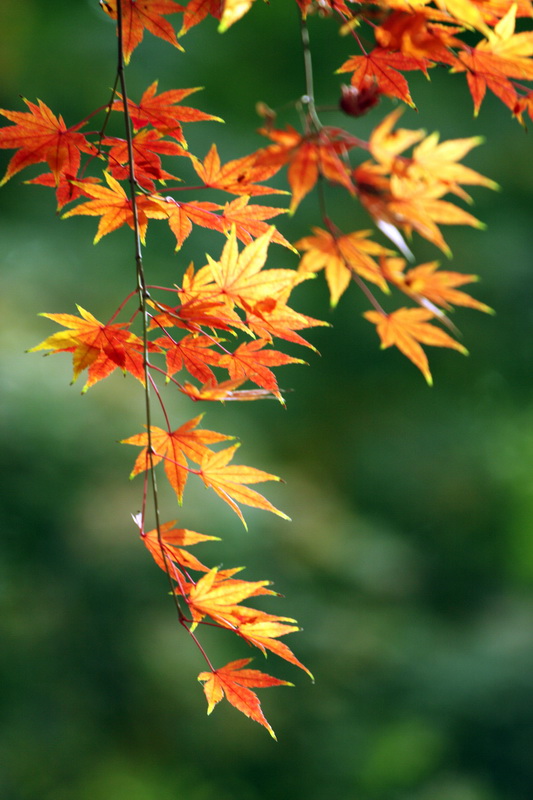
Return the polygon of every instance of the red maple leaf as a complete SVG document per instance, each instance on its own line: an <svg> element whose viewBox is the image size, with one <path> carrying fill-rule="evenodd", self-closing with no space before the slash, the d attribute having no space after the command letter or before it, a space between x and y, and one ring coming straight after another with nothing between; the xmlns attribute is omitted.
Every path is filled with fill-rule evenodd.
<svg viewBox="0 0 533 800"><path fill-rule="evenodd" d="M184 7L179 5L171 0L121 0L123 39L122 44L125 63L129 63L132 52L142 40L145 29L168 42L178 49L183 50L176 38L175 32L171 24L161 16L183 11ZM117 0L100 0L100 4L104 11L115 20L117 19Z"/></svg>
<svg viewBox="0 0 533 800"><path fill-rule="evenodd" d="M82 122L67 129L62 116L56 117L48 107L38 99L38 106L23 98L30 111L20 112L0 109L0 113L16 124L0 129L0 148L17 149L10 161L0 186L7 182L12 176L26 167L36 163L47 162L54 177L56 187L64 174L76 175L80 165L80 153L95 154L97 149L88 142L84 135L76 132L86 123Z"/></svg>
<svg viewBox="0 0 533 800"><path fill-rule="evenodd" d="M211 115L191 107L179 105L183 99L193 93L200 91L200 87L184 89L174 89L157 94L158 81L156 80L144 92L138 104L129 99L127 104L129 115L136 130L149 125L162 134L174 137L186 148L186 142L180 122L217 121L222 121L219 117ZM112 109L116 111L123 111L124 107L122 96L118 95L122 99L114 101Z"/></svg>
<svg viewBox="0 0 533 800"><path fill-rule="evenodd" d="M426 74L428 62L424 59L419 59L404 55L399 52L394 52L384 48L378 47L367 54L351 57L335 72L339 73L352 72L351 84L360 89L364 88L369 79L375 81L380 92L385 95L398 98L414 108L414 103L410 94L407 80L398 70L420 70Z"/></svg>
<svg viewBox="0 0 533 800"><path fill-rule="evenodd" d="M148 451L149 438L147 432L138 434L121 441L121 442L143 447L136 460L130 478L149 469L163 460L165 464L165 473L181 504L184 490L190 470L187 459L200 464L206 454L211 454L208 445L233 438L213 431L202 429L195 429L204 415L199 415L173 431L164 430L155 426L150 428L151 456Z"/></svg>
<svg viewBox="0 0 533 800"><path fill-rule="evenodd" d="M204 671L199 674L198 680L204 684L203 688L208 704L208 715L212 712L216 704L224 697L236 708L241 712L265 727L273 738L276 739L275 733L264 716L257 696L250 688L265 688L273 686L288 685L293 685L286 681L279 680L257 670L249 669L243 669L252 659L241 659L229 663L225 667L212 671Z"/></svg>
<svg viewBox="0 0 533 800"><path fill-rule="evenodd" d="M324 126L319 132L302 135L290 125L284 130L264 128L259 131L276 143L256 152L256 166L269 168L276 171L286 164L290 164L287 177L292 193L290 209L292 214L303 198L310 192L317 182L319 174L330 181L341 184L353 194L355 190L350 174L350 167L339 157L360 142L339 129Z"/></svg>
<svg viewBox="0 0 533 800"><path fill-rule="evenodd" d="M88 380L84 387L84 392L98 381L106 377L117 368L134 375L141 383L145 382L142 340L134 334L127 330L127 323L104 324L100 322L89 312L78 305L79 317L69 314L42 314L68 329L52 335L33 348L29 352L45 349L55 352L73 352L73 383L84 369L88 368ZM158 350L156 345L151 344L151 349Z"/></svg>

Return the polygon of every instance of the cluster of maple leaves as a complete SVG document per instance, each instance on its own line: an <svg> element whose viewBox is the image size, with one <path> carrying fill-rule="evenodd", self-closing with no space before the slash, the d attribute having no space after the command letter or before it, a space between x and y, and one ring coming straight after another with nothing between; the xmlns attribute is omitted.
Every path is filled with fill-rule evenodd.
<svg viewBox="0 0 533 800"><path fill-rule="evenodd" d="M135 311L127 322L115 322L126 300L105 324L79 306L79 314L44 314L64 328L32 349L73 354L73 380L88 370L84 391L117 370L130 374L157 395L165 423L123 441L142 448L131 473L148 475L160 461L180 504L189 475L197 476L244 521L241 504L286 516L249 485L279 479L258 469L232 464L238 445L216 448L233 437L200 428L201 414L173 430L155 378L160 375L194 401L253 400L270 395L284 402L273 368L302 361L273 348L274 338L314 348L299 332L323 323L289 307L292 289L323 269L334 306L353 282L373 305L363 316L375 325L383 347L396 346L432 381L424 344L466 350L442 325L456 331L446 315L455 305L491 311L458 287L476 280L475 276L440 269L437 261L411 266L413 255L406 241L414 232L450 255L440 225L482 225L474 216L444 197L471 201L463 186L496 187L495 183L459 162L481 141L478 137L440 142L438 135L398 127L402 106L385 115L365 142L351 130L323 125L309 93L299 102L303 128L277 127L277 115L264 106L262 134L271 142L254 153L222 163L215 143L203 159L190 152L183 125L220 119L182 103L196 88L159 91L155 80L137 102L116 91L103 112L105 121L96 133L81 133L95 113L70 128L42 102L25 101L28 111L0 110L12 124L0 129L0 148L15 149L1 184L30 165L46 163L49 170L27 182L54 188L59 210L73 203L63 216L86 215L100 217L94 242L125 225L136 231L144 245L149 222L164 221L170 226L178 251L195 227L211 229L227 237L219 259L185 269L180 285L165 290L142 284L145 314ZM351 73L350 86L343 86L339 107L354 120L375 108L383 96L413 106L405 71L427 72L437 65L465 74L477 114L487 88L496 94L520 121L526 111L533 117L533 94L522 82L533 79L533 32L515 32L516 19L533 17L530 0L427 0L409 1L295 0L301 16L332 16L358 51L339 66L338 73ZM144 511L135 518L143 542L170 580L181 621L196 641L195 628L205 622L229 629L265 654L269 651L308 671L279 638L298 629L294 621L240 604L254 596L275 594L264 580L252 582L236 578L237 569L208 569L187 548L215 537L177 528L174 519L146 532ZM170 0L109 0L99 0L104 11L117 20L122 57L126 64L147 30L182 50L178 37L211 15L224 31L251 9L254 0L190 0L182 6ZM287 683L248 667L248 658L200 673L210 712L222 697L272 732L252 688ZM324 182L336 184L362 205L390 245L377 243L370 230L341 231L325 212ZM322 227L291 245L269 221L288 210L291 214L314 188L321 194ZM182 199L182 165L187 161L200 181L194 188L216 190L233 198L221 203ZM289 209L267 206L254 200L268 194L287 194L265 183L285 166L291 199ZM301 254L298 269L265 267L271 242ZM375 293L390 294L392 288L404 294L410 304L387 313ZM122 138L104 133L116 111L126 120L127 132ZM181 14L179 36L165 15ZM142 336L133 331L139 318L144 319Z"/></svg>

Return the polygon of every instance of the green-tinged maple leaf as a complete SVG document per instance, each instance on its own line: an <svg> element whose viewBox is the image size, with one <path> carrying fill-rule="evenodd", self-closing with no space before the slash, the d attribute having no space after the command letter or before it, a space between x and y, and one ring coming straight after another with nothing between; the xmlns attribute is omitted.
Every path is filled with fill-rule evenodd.
<svg viewBox="0 0 533 800"><path fill-rule="evenodd" d="M123 37L122 43L125 63L129 63L132 52L142 40L145 29L168 42L178 49L183 50L176 38L175 32L172 26L162 15L166 15L181 12L184 8L171 0L121 0ZM117 19L117 0L100 0L100 4L104 11L115 20Z"/></svg>
<svg viewBox="0 0 533 800"><path fill-rule="evenodd" d="M219 32L224 32L232 25L246 14L253 4L254 0L224 0L223 5L223 10L221 20L218 28Z"/></svg>
<svg viewBox="0 0 533 800"><path fill-rule="evenodd" d="M369 311L364 314L365 318L376 325L382 349L395 346L420 369L428 384L432 385L432 378L426 355L420 344L452 348L464 354L468 352L464 347L452 338L444 331L429 323L428 320L435 318L435 314L428 310L421 308L401 308L389 314L383 314L376 311Z"/></svg>
<svg viewBox="0 0 533 800"><path fill-rule="evenodd" d="M238 504L242 504L269 511L285 519L290 520L288 516L275 507L259 493L245 485L266 481L281 481L279 477L252 467L229 464L233 457L239 445L235 445L224 450L214 453L210 451L206 452L200 467L199 474L206 486L213 489L235 512L241 520L245 528L248 528Z"/></svg>
<svg viewBox="0 0 533 800"><path fill-rule="evenodd" d="M73 383L84 369L88 368L88 379L84 387L84 392L98 381L106 377L117 368L132 374L144 385L145 381L143 355L143 342L139 337L127 330L127 323L104 324L100 322L89 312L77 305L80 317L69 314L52 314L46 313L42 314L68 329L52 335L36 346L30 349L29 352L46 349L55 352L73 352ZM158 350L157 346L151 344L151 349Z"/></svg>
<svg viewBox="0 0 533 800"><path fill-rule="evenodd" d="M84 135L78 132L84 122L67 129L62 116L56 117L48 107L39 100L37 105L23 98L30 111L20 112L0 109L0 113L15 124L0 129L0 148L17 150L10 161L0 186L7 182L12 176L28 166L42 162L47 162L54 177L55 187L59 183L61 176L67 174L75 176L80 165L80 153L96 154L96 148L88 142Z"/></svg>
<svg viewBox="0 0 533 800"><path fill-rule="evenodd" d="M201 463L206 453L210 453L208 446L218 442L232 439L234 437L203 429L196 429L201 420L203 415L199 415L173 431L164 430L155 426L151 427L150 439L152 451L151 457L148 449L149 441L148 432L135 435L121 441L124 443L143 447L136 460L130 478L142 472L148 470L154 465L164 460L166 475L181 505L185 485L190 471L187 458L196 463Z"/></svg>
<svg viewBox="0 0 533 800"><path fill-rule="evenodd" d="M257 696L250 688L265 688L273 686L288 685L293 685L286 681L279 680L257 670L249 669L244 669L252 659L241 659L229 663L224 667L210 672L206 671L199 674L198 680L203 683L204 692L208 703L208 715L212 712L216 704L224 697L238 710L247 716L265 727L273 738L276 739L275 733L264 716Z"/></svg>

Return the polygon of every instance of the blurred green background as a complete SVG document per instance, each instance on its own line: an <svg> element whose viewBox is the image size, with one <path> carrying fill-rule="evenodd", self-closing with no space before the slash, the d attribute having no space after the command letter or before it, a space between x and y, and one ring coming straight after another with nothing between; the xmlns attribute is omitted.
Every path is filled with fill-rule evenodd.
<svg viewBox="0 0 533 800"><path fill-rule="evenodd" d="M529 800L533 795L533 467L532 336L533 164L531 138L491 96L475 120L464 79L434 69L431 82L413 77L411 89L420 111L406 111L402 125L440 131L444 139L484 134L488 142L471 153L465 163L502 184L502 193L475 190L476 212L489 230L445 229L458 269L482 276L472 293L498 311L495 317L462 310L454 316L471 356L430 350L434 389L398 352L380 352L375 331L361 316L367 305L353 286L332 314L322 277L294 292L294 307L334 324L309 334L322 356L292 348L311 365L279 370L280 384L291 390L286 411L273 402L208 407L204 425L242 438L241 461L283 476L287 484L265 487L269 499L293 517L293 523L248 510L249 533L219 500L192 484L180 512L166 493L164 518L179 516L181 525L222 537L224 542L204 545L198 555L210 564L245 565L247 579L271 578L285 599L265 599L264 610L297 618L305 630L286 641L316 675L316 683L272 655L265 666L259 652L253 664L297 685L261 693L262 706L280 741L222 703L208 719L197 675L204 663L177 623L164 578L139 544L129 515L139 509L141 481L128 483L134 450L114 443L142 429L143 397L138 383L115 376L80 397L82 381L70 388L71 359L23 353L57 329L37 312L73 312L76 302L106 319L134 284L130 231L121 229L93 247L95 219L58 220L51 191L21 184L31 171L15 177L0 192L2 251L1 427L4 465L0 565L1 690L0 797L4 800L324 800ZM272 0L270 7L258 2L245 20L220 37L213 19L185 37L186 55L147 34L128 71L129 89L136 98L157 77L161 89L206 86L194 99L198 107L224 118L227 124L203 123L186 128L191 150L202 157L215 139L224 161L263 147L254 108L257 99L279 108L304 92L296 12L292 1ZM93 1L0 0L0 106L22 110L20 96L40 98L71 125L107 101L115 70L114 27ZM178 280L186 263L221 253L221 237L198 229L177 256L169 232L152 223L145 263L151 283ZM341 79L332 73L352 51L331 21L311 20L318 103L336 103ZM254 654L232 637L213 630L202 638L217 665ZM292 219L281 219L280 230L294 242L319 221L316 196L309 196ZM364 213L333 188L334 217L347 231L369 226ZM334 113L323 117L364 137L392 105L386 100L366 118L351 121ZM169 391L168 402L176 425L204 410ZM273 245L271 266L296 266L293 254ZM418 263L440 257L435 248L419 239L414 243ZM12 154L1 153L2 171Z"/></svg>

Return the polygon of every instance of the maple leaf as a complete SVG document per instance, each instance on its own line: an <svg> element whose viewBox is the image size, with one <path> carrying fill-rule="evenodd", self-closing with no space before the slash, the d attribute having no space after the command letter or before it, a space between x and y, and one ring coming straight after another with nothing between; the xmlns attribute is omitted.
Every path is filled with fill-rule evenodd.
<svg viewBox="0 0 533 800"><path fill-rule="evenodd" d="M88 368L88 380L84 387L83 392L100 380L106 377L118 367L124 372L130 372L144 385L145 381L143 355L143 343L141 339L126 329L127 323L104 324L100 322L89 312L77 305L80 317L69 314L55 314L45 313L41 314L68 329L52 335L36 346L30 349L29 352L45 349L55 352L73 352L73 384L84 369ZM151 349L158 349L154 344Z"/></svg>
<svg viewBox="0 0 533 800"><path fill-rule="evenodd" d="M178 501L181 505L184 490L190 469L189 470L187 458L196 463L202 463L205 453L210 453L207 445L234 438L216 432L204 429L195 430L204 415L199 415L173 431L164 430L155 426L150 427L150 438L152 450L151 457L148 451L149 439L147 432L135 435L121 441L124 443L143 447L135 462L130 478L149 469L164 460L167 479L177 495Z"/></svg>
<svg viewBox="0 0 533 800"><path fill-rule="evenodd" d="M217 285L219 293L224 296L231 302L241 306L244 302L249 305L266 298L281 299L288 295L293 287L306 278L293 270L275 269L261 270L266 262L268 247L275 231L273 227L249 244L239 253L236 241L236 231L234 226L225 245L219 262L214 261L209 255L207 256L212 277Z"/></svg>
<svg viewBox="0 0 533 800"><path fill-rule="evenodd" d="M449 310L453 305L467 307L490 313L494 313L490 307L455 288L478 280L478 276L443 270L438 270L439 262L435 261L422 264L409 270L404 275L405 260L399 258L383 259L382 267L385 277L414 299L424 305L426 300L430 303Z"/></svg>
<svg viewBox="0 0 533 800"><path fill-rule="evenodd" d="M191 94L201 90L201 87L165 91L157 95L158 81L156 80L144 92L138 104L129 99L127 104L130 117L135 128L139 129L149 125L161 134L170 136L177 139L183 147L187 145L180 122L216 121L223 122L221 118L206 113L190 107L179 105L183 99ZM117 111L124 111L123 97L119 94L120 100L115 100L111 109Z"/></svg>
<svg viewBox="0 0 533 800"><path fill-rule="evenodd" d="M225 233L230 232L232 225L235 225L237 238L248 245L255 238L268 231L269 225L264 221L281 214L287 213L287 209L257 205L249 205L249 196L241 196L225 205L220 217ZM291 244L275 229L272 235L271 241L282 245L290 249L294 250Z"/></svg>
<svg viewBox="0 0 533 800"><path fill-rule="evenodd" d="M353 195L354 189L349 168L339 157L360 142L339 129L324 126L318 133L302 135L290 125L284 130L264 128L258 131L276 143L256 152L256 165L278 170L285 164L290 163L287 175L292 194L290 213L294 213L303 198L310 192L317 182L319 174L330 181L341 184Z"/></svg>
<svg viewBox="0 0 533 800"><path fill-rule="evenodd" d="M231 401L251 401L273 396L265 389L243 390L238 390L238 387L244 383L244 379L238 380L230 380L219 383L215 381L211 380L207 382L201 387L197 387L186 381L183 386L179 387L181 392L188 396L194 401L216 401L220 402Z"/></svg>
<svg viewBox="0 0 533 800"><path fill-rule="evenodd" d="M178 341L172 340L168 335L157 339L153 342L166 352L166 358L167 376L170 377L184 368L193 376L204 383L216 379L208 365L220 365L223 354L210 348L214 338L203 335L188 335Z"/></svg>
<svg viewBox="0 0 533 800"><path fill-rule="evenodd" d="M245 641L261 650L265 656L267 649L287 661L302 669L314 680L312 673L300 662L285 643L278 641L278 637L301 630L297 625L287 624L296 622L288 618L274 616L259 612L240 623L235 630ZM253 609L246 610L255 611Z"/></svg>
<svg viewBox="0 0 533 800"><path fill-rule="evenodd" d="M120 0L122 12L122 45L125 63L129 63L132 52L142 40L145 29L168 42L178 49L183 50L176 38L175 32L171 24L161 16L183 11L184 7L170 0ZM115 20L117 19L117 0L100 0L100 4L104 11Z"/></svg>
<svg viewBox="0 0 533 800"><path fill-rule="evenodd" d="M241 344L233 353L225 353L220 356L219 366L227 369L231 379L236 380L246 379L271 392L280 402L284 404L275 376L270 367L293 363L306 363L300 359L294 358L275 350L263 349L267 341L259 339L251 342Z"/></svg>
<svg viewBox="0 0 533 800"><path fill-rule="evenodd" d="M246 14L253 4L254 0L224 0L223 9L221 20L218 28L219 32L224 32L232 25Z"/></svg>
<svg viewBox="0 0 533 800"><path fill-rule="evenodd" d="M84 184L99 184L99 179L95 177L76 178L76 175L65 172L61 173L57 182L52 172L44 173L24 183L40 185L56 189L57 208L58 212L67 204L81 197L82 195L82 188Z"/></svg>
<svg viewBox="0 0 533 800"><path fill-rule="evenodd" d="M448 189L445 185L435 182L434 184L416 183L409 181L390 180L381 176L370 163L366 162L354 171L360 201L376 221L386 235L391 236L386 226L392 226L397 233L399 227L410 236L413 230L434 244L450 256L451 252L437 224L461 224L483 229L484 224L471 214L449 202L440 199L440 195L445 194Z"/></svg>
<svg viewBox="0 0 533 800"><path fill-rule="evenodd" d="M210 570L183 548L202 542L213 540L220 541L219 537L205 535L186 529L175 528L176 520L161 524L159 531L155 529L147 532L141 532L141 540L149 551L158 566L173 577L173 570L168 568L174 563L187 569L205 572Z"/></svg>
<svg viewBox="0 0 533 800"><path fill-rule="evenodd" d="M257 182L265 181L278 171L278 166L268 166L261 164L257 164L257 154L255 153L233 160L221 165L220 158L215 144L213 144L203 162L194 156L191 156L193 167L206 187L223 190L231 194L252 196L266 194L287 194L285 191L265 186L258 186Z"/></svg>
<svg viewBox="0 0 533 800"><path fill-rule="evenodd" d="M187 602L191 611L194 627L208 614L214 621L226 627L235 627L239 622L239 614L242 609L238 604L244 600L260 595L275 595L276 593L267 587L271 585L271 581L265 580L251 582L226 576L215 567L199 579L197 583L191 586L187 598ZM261 612L253 610L254 614L261 614Z"/></svg>
<svg viewBox="0 0 533 800"><path fill-rule="evenodd" d="M248 328L261 338L271 341L273 336L279 338L309 347L316 352L316 348L295 332L313 326L329 326L330 323L304 315L287 306L284 302L270 298L266 298L251 305L243 302L242 306L246 311L246 321Z"/></svg>
<svg viewBox="0 0 533 800"><path fill-rule="evenodd" d="M221 205L210 202L201 201L182 203L169 196L156 199L168 220L169 226L176 239L176 251L178 251L190 234L193 228L193 223L209 229L224 232L224 224L219 215L213 212L221 209Z"/></svg>
<svg viewBox="0 0 533 800"><path fill-rule="evenodd" d="M204 692L208 703L208 715L212 712L217 703L224 697L238 710L247 716L265 727L273 738L276 739L274 731L264 716L257 696L250 688L265 688L273 686L288 685L293 685L286 681L279 680L257 670L244 668L252 659L241 659L229 663L218 670L201 672L198 677L198 681L203 683Z"/></svg>
<svg viewBox="0 0 533 800"><path fill-rule="evenodd" d="M0 182L0 186L4 184L14 175L28 166L42 162L48 163L57 187L62 174L76 175L80 165L80 153L96 154L96 148L88 142L84 135L77 132L86 122L80 123L67 129L62 116L56 117L47 105L38 100L38 105L22 98L30 110L26 112L19 112L0 109L0 113L15 124L0 129L0 149L18 149L9 162L5 175Z"/></svg>
<svg viewBox="0 0 533 800"><path fill-rule="evenodd" d="M466 355L468 351L444 331L427 322L436 315L430 311L422 308L401 308L396 311L386 315L376 311L365 312L363 316L376 325L382 349L395 346L420 369L429 385L433 382L426 355L419 343L428 345L452 348Z"/></svg>
<svg viewBox="0 0 533 800"><path fill-rule="evenodd" d="M123 188L113 176L106 172L104 175L109 188L99 185L91 185L85 182L75 183L84 195L92 199L82 203L63 214L62 219L77 215L101 216L94 242L95 244L104 236L125 224L134 230L134 220L132 203ZM165 216L159 204L147 196L141 195L136 198L140 236L143 243L144 243L149 218L161 218Z"/></svg>
<svg viewBox="0 0 533 800"><path fill-rule="evenodd" d="M409 89L408 82L398 70L420 70L426 74L428 63L426 59L416 58L378 47L367 54L351 57L335 72L339 73L352 72L351 84L360 89L364 88L369 79L375 81L380 92L387 96L398 98L412 107L415 107Z"/></svg>
<svg viewBox="0 0 533 800"><path fill-rule="evenodd" d="M411 57L421 61L429 61L451 65L455 63L455 58L450 51L450 48L462 46L462 42L453 36L459 29L432 23L427 16L436 14L434 9L424 7L416 10L412 8L410 12L394 11L375 31L376 41L381 47L390 51L399 51L405 56Z"/></svg>
<svg viewBox="0 0 533 800"><path fill-rule="evenodd" d="M190 28L197 25L209 14L219 20L222 15L224 0L190 0L184 12L183 24L179 34L180 36L185 34Z"/></svg>
<svg viewBox="0 0 533 800"><path fill-rule="evenodd" d="M512 4L503 18L498 22L493 31L487 30L487 38L482 40L475 48L467 47L459 55L459 60L452 72L467 72L467 82L474 101L474 112L477 116L485 95L487 87L514 112L519 95L509 78L515 78L521 80L533 80L533 63L529 57L533 54L533 32L528 31L515 34L516 5Z"/></svg>
<svg viewBox="0 0 533 800"><path fill-rule="evenodd" d="M132 145L134 157L134 173L136 182L141 186L151 192L156 192L154 181L162 181L175 177L162 169L161 159L158 154L181 156L188 156L187 152L179 144L163 139L163 135L157 131L142 129L132 137ZM108 154L109 168L112 175L118 180L129 179L130 173L128 145L127 140L114 137L107 137L102 140L102 145L111 146Z"/></svg>
<svg viewBox="0 0 533 800"><path fill-rule="evenodd" d="M327 282L330 291L331 305L335 307L351 280L354 273L378 285L384 292L388 289L378 265L370 255L385 255L388 251L383 246L369 240L370 231L361 231L335 236L330 232L314 227L314 236L305 237L297 242L295 247L306 251L300 262L299 271L303 273L313 273L325 268Z"/></svg>
<svg viewBox="0 0 533 800"><path fill-rule="evenodd" d="M252 467L229 464L239 446L238 444L216 453L206 451L198 473L206 486L213 489L236 513L245 527L247 526L238 503L269 511L285 519L290 520L288 516L276 508L258 492L249 488L245 484L267 481L281 481L279 477Z"/></svg>

